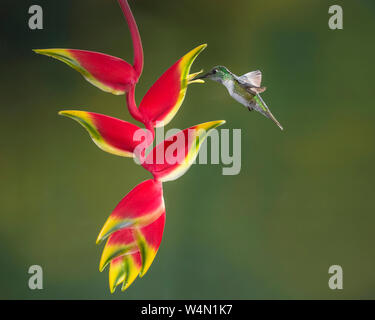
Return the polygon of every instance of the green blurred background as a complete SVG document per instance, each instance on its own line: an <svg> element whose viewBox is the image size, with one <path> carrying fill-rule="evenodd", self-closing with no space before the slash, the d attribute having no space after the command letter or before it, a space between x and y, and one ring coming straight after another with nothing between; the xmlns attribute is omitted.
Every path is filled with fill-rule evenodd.
<svg viewBox="0 0 375 320"><path fill-rule="evenodd" d="M145 69L136 91L138 101L162 72L190 49L202 43L209 45L193 65L193 71L206 70L217 64L227 65L237 75L259 68L263 71L263 82L269 89L262 96L285 128L283 133L270 121L258 114L250 113L230 98L224 88L215 83L190 86L184 104L168 128L183 128L210 120L227 119L226 129L242 128L242 169L238 176L222 176L220 165L195 165L181 179L164 184L167 220L163 241L156 259L145 277L137 280L126 293L109 294L107 270L99 274L98 264L102 248L94 244L97 234L113 208L132 187L151 176L130 159L113 156L99 150L79 125L56 114L61 109L79 109L103 113L129 120L124 98L104 93L84 81L80 75L62 63L34 54L30 49L58 47L94 50L132 60L132 46L127 26L115 0L2 1L1 35L1 110L0 123L1 145L0 166L1 170L0 299L99 299L307 299L375 298L374 169L375 109L373 99L375 43L375 1L225 0L144 0L130 1L142 36L145 53ZM28 27L28 7L37 3L44 8L44 31L31 31ZM335 264L342 265L344 272L344 290L334 292L328 288L328 267ZM42 265L44 272L44 290L31 291L28 287L28 267L33 264ZM344 11L344 29L333 31L328 28L328 6L341 4Z"/></svg>

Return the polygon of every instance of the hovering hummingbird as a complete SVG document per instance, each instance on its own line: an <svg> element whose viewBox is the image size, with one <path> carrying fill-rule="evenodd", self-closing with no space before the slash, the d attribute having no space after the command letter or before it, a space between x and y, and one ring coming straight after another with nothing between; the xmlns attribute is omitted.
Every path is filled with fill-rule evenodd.
<svg viewBox="0 0 375 320"><path fill-rule="evenodd" d="M261 86L262 74L260 70L252 71L241 76L237 76L231 72L224 66L216 66L209 72L199 77L197 77L193 80L208 79L224 84L232 98L248 108L249 111L255 110L259 112L276 123L277 126L282 130L284 129L273 115L259 94L263 92L267 89Z"/></svg>

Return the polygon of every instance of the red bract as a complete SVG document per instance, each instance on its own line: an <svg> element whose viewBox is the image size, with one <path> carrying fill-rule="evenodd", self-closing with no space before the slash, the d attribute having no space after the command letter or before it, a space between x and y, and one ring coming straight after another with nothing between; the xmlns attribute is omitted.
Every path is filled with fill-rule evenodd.
<svg viewBox="0 0 375 320"><path fill-rule="evenodd" d="M137 131L142 129L131 123L118 119L104 115L90 112L71 110L67 110L61 111L58 114L69 117L78 122L86 129L97 146L107 152L117 155L127 157L133 157L135 148L142 142L135 139ZM147 134L144 135L149 144L152 142L152 136Z"/></svg>
<svg viewBox="0 0 375 320"><path fill-rule="evenodd" d="M205 49L206 45L204 44L199 46L192 50L174 64L156 81L146 94L142 100L139 109L144 118L145 122L150 123L154 126L160 127L169 123L178 111L184 99L188 84L196 81L191 79L198 74L188 75L192 64L198 55Z"/></svg>
<svg viewBox="0 0 375 320"><path fill-rule="evenodd" d="M213 121L191 127L177 133L156 146L148 155L142 164L144 168L152 173L155 179L163 182L175 180L183 175L190 167L198 154L201 145L211 130L225 123L225 121Z"/></svg>
<svg viewBox="0 0 375 320"><path fill-rule="evenodd" d="M82 74L85 79L103 91L118 95L125 94L129 112L134 119L143 123L148 132L131 123L104 115L83 111L67 110L59 113L77 121L86 129L94 142L103 150L116 155L128 157L136 157L144 160L143 167L152 173L154 179L142 182L126 195L116 207L104 225L97 239L98 243L107 238L100 263L100 271L110 264L109 280L111 293L122 283L122 290L128 288L138 275L142 276L146 273L153 261L161 242L165 223L165 212L162 182L176 179L186 172L197 155L203 141L212 129L224 123L224 121L214 121L205 123L183 130L155 147L148 155L144 154L146 147L152 144L154 137L154 128L168 124L178 111L185 97L188 85L195 82L200 84L203 80L193 80L198 73L189 74L193 62L206 45L201 45L192 50L171 66L151 87L142 100L139 109L135 101L135 88L143 69L143 52L141 40L136 22L126 0L118 0L130 30L134 52L133 66L121 59L100 53L82 50L64 49L49 49L35 50L35 52L58 59ZM161 161L157 159L161 155Z"/></svg>
<svg viewBox="0 0 375 320"><path fill-rule="evenodd" d="M154 180L147 180L135 187L129 194L124 197L114 210L103 227L97 239L97 243L99 243L114 232L125 227L144 226L153 222L165 211L162 186L161 182Z"/></svg>
<svg viewBox="0 0 375 320"><path fill-rule="evenodd" d="M65 63L77 71L81 73L84 78L95 86L106 92L107 92L117 95L123 94L131 89L135 85L138 80L138 76L134 68L127 62L119 58L96 52L82 50L68 49L36 49L35 52L41 54L57 59Z"/></svg>

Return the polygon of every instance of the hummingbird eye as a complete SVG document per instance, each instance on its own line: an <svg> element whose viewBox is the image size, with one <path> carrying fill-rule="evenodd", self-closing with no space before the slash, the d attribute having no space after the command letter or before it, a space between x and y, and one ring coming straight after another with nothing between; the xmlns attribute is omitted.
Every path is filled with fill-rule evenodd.
<svg viewBox="0 0 375 320"><path fill-rule="evenodd" d="M213 69L213 74L216 74L217 73L217 69Z"/></svg>

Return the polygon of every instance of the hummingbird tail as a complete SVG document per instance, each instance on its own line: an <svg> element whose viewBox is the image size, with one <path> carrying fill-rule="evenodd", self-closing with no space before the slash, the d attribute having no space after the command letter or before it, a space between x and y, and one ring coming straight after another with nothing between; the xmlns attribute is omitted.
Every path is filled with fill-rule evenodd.
<svg viewBox="0 0 375 320"><path fill-rule="evenodd" d="M282 130L284 130L282 126L278 121L273 115L259 94L256 94L256 96L254 96L256 103L255 109L261 113L265 116L270 119Z"/></svg>

